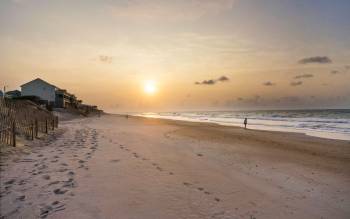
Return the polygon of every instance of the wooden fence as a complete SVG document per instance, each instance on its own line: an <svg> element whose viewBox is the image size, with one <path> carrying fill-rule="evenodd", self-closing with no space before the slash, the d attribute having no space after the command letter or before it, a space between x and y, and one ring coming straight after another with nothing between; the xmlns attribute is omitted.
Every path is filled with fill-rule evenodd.
<svg viewBox="0 0 350 219"><path fill-rule="evenodd" d="M39 133L48 133L50 129L51 131L58 127L58 118L51 112L41 107L30 101L26 100L20 100L4 99L0 98L0 142L4 143L9 145L16 146L16 136L18 135L33 140L38 137Z"/></svg>

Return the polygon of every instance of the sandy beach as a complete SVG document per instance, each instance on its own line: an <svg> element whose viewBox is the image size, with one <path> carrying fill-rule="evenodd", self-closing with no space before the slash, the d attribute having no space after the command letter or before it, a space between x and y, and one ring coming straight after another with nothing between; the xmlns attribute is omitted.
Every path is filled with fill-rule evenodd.
<svg viewBox="0 0 350 219"><path fill-rule="evenodd" d="M136 117L126 117L114 115L106 115L101 117L81 118L61 122L58 130L45 140L36 140L26 147L25 152L2 156L1 165L1 185L0 202L1 218L121 218L125 219L220 218L256 218L350 218L350 141L320 139L300 134L249 130L237 127L228 127L205 123L195 123Z"/></svg>

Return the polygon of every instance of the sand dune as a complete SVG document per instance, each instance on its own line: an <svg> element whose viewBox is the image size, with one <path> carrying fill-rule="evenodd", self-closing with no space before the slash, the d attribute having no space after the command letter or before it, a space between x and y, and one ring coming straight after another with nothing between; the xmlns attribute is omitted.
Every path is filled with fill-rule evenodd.
<svg viewBox="0 0 350 219"><path fill-rule="evenodd" d="M239 128L205 124L133 117L127 118L120 116L107 115L100 118L86 118L62 122L58 133L46 140L33 142L30 152L19 157L3 160L1 175L1 216L6 218L174 218L350 218L350 142L321 139L298 134L247 130Z"/></svg>

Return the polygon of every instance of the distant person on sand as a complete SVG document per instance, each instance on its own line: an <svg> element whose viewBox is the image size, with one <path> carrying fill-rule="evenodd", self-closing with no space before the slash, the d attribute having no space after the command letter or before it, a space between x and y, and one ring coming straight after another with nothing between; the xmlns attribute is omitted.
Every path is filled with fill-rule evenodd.
<svg viewBox="0 0 350 219"><path fill-rule="evenodd" d="M246 130L247 122L247 118L244 119L244 125Z"/></svg>

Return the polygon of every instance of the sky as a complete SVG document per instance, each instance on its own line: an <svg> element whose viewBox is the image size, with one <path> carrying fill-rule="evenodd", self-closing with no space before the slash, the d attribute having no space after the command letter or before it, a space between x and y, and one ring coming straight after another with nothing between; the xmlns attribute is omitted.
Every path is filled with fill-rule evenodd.
<svg viewBox="0 0 350 219"><path fill-rule="evenodd" d="M20 89L20 85L39 77L76 95L86 103L97 105L109 112L130 111L219 110L262 109L350 108L350 1L345 0L179 0L5 0L0 0L0 87L7 86L7 90ZM152 93L144 89L152 85Z"/></svg>

